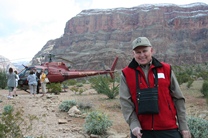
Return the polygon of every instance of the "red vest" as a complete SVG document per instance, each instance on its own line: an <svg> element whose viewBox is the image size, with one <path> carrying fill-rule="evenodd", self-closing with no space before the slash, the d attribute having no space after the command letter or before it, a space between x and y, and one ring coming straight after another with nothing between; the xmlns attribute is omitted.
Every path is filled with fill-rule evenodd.
<svg viewBox="0 0 208 138"><path fill-rule="evenodd" d="M159 63L163 65L160 67L156 67L158 75L158 96L159 114L153 114L155 115L150 114L144 115L138 115L138 119L140 123L143 130L165 130L178 128L177 124L176 123L176 110L174 104L174 103L170 94L170 89L169 91L171 75L170 73L171 71L170 65L165 63ZM130 91L131 97L132 100L135 106L135 112L138 113L138 107L136 95L136 76L135 69L128 67L127 67L122 70L126 79L127 85ZM144 73L140 67L135 68L139 71L139 77L138 75L139 83L139 88L141 89L146 88L150 88L154 87L154 80L153 73L152 69L156 66L152 65L151 65L149 70L148 75L149 84L146 82Z"/></svg>

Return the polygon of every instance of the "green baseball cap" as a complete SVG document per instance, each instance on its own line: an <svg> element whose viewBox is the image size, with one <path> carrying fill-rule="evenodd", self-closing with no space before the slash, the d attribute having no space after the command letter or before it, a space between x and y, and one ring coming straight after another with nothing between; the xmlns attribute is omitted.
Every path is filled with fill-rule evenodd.
<svg viewBox="0 0 208 138"><path fill-rule="evenodd" d="M132 48L133 50L137 47L140 46L148 46L152 47L152 46L149 40L145 37L139 37L135 39L132 43Z"/></svg>

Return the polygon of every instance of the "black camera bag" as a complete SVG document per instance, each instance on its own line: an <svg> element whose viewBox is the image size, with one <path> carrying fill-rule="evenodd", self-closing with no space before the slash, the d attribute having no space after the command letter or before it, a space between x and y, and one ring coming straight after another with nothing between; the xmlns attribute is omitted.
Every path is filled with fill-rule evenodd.
<svg viewBox="0 0 208 138"><path fill-rule="evenodd" d="M158 86L157 88L158 82L158 78L157 74L156 69L153 69L154 74L155 78L155 86L154 88L150 88L140 89L139 86L139 80L138 78L139 72L140 71L136 70L136 77L137 93L138 110L138 114L157 114L159 113L158 100Z"/></svg>

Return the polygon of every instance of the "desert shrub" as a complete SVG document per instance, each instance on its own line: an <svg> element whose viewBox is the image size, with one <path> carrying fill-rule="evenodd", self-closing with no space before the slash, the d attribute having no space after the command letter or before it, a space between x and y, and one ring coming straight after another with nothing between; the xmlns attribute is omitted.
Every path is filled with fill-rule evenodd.
<svg viewBox="0 0 208 138"><path fill-rule="evenodd" d="M208 96L208 81L204 81L202 86L201 90L200 90L202 94L206 97Z"/></svg>
<svg viewBox="0 0 208 138"><path fill-rule="evenodd" d="M190 88L192 85L194 81L193 79L190 79L187 84L187 88Z"/></svg>
<svg viewBox="0 0 208 138"><path fill-rule="evenodd" d="M80 88L79 91L79 95L81 95L84 91L84 89Z"/></svg>
<svg viewBox="0 0 208 138"><path fill-rule="evenodd" d="M92 109L92 104L88 103L78 103L78 107L82 110L86 110L87 111L91 109Z"/></svg>
<svg viewBox="0 0 208 138"><path fill-rule="evenodd" d="M110 83L106 77L98 77L98 79L94 86L93 87L97 92L102 94L106 93L107 90L108 92Z"/></svg>
<svg viewBox="0 0 208 138"><path fill-rule="evenodd" d="M198 72L197 77L201 77L205 80L208 80L208 71L200 71L202 72Z"/></svg>
<svg viewBox="0 0 208 138"><path fill-rule="evenodd" d="M91 87L95 89L96 85L99 85L100 81L101 80L102 80L107 83L110 83L111 82L111 78L110 77L102 76L104 75L99 75L97 76L91 77L89 81L90 81L91 85Z"/></svg>
<svg viewBox="0 0 208 138"><path fill-rule="evenodd" d="M207 127L208 129L208 121L204 119L193 117L188 117L188 125L191 132L194 136L196 138L207 138L208 134Z"/></svg>
<svg viewBox="0 0 208 138"><path fill-rule="evenodd" d="M68 87L69 86L65 83L62 83L62 87L63 89L67 89Z"/></svg>
<svg viewBox="0 0 208 138"><path fill-rule="evenodd" d="M187 65L176 66L172 66L172 68L179 82L179 84L180 84L187 82L191 77L192 79L194 75L195 76L198 78L200 77L204 79L202 80L208 80L208 70L207 72L208 66L206 64L208 63L204 64L205 65L201 64Z"/></svg>
<svg viewBox="0 0 208 138"><path fill-rule="evenodd" d="M116 85L115 82L113 82L112 87L108 87L108 92L107 90L104 94L108 96L108 98L113 99L119 94L119 84Z"/></svg>
<svg viewBox="0 0 208 138"><path fill-rule="evenodd" d="M78 93L80 96L84 91L84 89L82 88L79 87L81 86L74 86L71 88L69 89L74 92L76 95Z"/></svg>
<svg viewBox="0 0 208 138"><path fill-rule="evenodd" d="M4 108L3 112L0 116L0 137L3 138L23 138L23 137L28 131L32 129L32 121L37 119L37 117L35 116L29 115L23 118L23 110L20 109L15 112L13 107L10 105L5 105ZM24 129L19 128L22 126L24 126ZM24 120L27 119L27 121Z"/></svg>
<svg viewBox="0 0 208 138"><path fill-rule="evenodd" d="M108 128L112 126L112 121L110 120L109 119L107 115L101 112L97 111L93 111L89 113L85 119L84 128L85 129L87 133L92 134L96 134L101 135L106 133Z"/></svg>
<svg viewBox="0 0 208 138"><path fill-rule="evenodd" d="M81 83L77 83L76 86L78 87L82 87L84 85Z"/></svg>
<svg viewBox="0 0 208 138"><path fill-rule="evenodd" d="M5 89L7 85L6 72L5 71L1 71L0 69L0 87L1 89Z"/></svg>
<svg viewBox="0 0 208 138"><path fill-rule="evenodd" d="M74 79L71 79L63 82L67 85L74 85L78 82Z"/></svg>
<svg viewBox="0 0 208 138"><path fill-rule="evenodd" d="M191 78L189 77L191 76L186 73L186 72L183 72L176 74L176 78L177 78L179 84L185 83L189 81Z"/></svg>
<svg viewBox="0 0 208 138"><path fill-rule="evenodd" d="M72 86L78 84L76 83L80 83L85 84L86 82L86 78L85 77L83 78L79 78L66 80L65 82L67 85L71 85Z"/></svg>
<svg viewBox="0 0 208 138"><path fill-rule="evenodd" d="M206 97L206 102L208 106L208 94Z"/></svg>
<svg viewBox="0 0 208 138"><path fill-rule="evenodd" d="M86 84L88 81L88 79L84 77L85 78L81 78L77 79L77 83L78 82L82 84Z"/></svg>
<svg viewBox="0 0 208 138"><path fill-rule="evenodd" d="M68 112L70 108L78 104L77 103L77 102L73 100L65 100L67 101L63 101L59 106L59 110L61 111Z"/></svg>
<svg viewBox="0 0 208 138"><path fill-rule="evenodd" d="M9 113L13 112L14 108L13 110L13 106L9 105L5 105L7 106L4 106L4 112L5 114L9 114Z"/></svg>
<svg viewBox="0 0 208 138"><path fill-rule="evenodd" d="M51 84L47 84L48 92L51 93L58 94L56 95L60 94L61 90L62 92L61 84L59 83L49 83Z"/></svg>
<svg viewBox="0 0 208 138"><path fill-rule="evenodd" d="M71 91L75 92L75 95L77 91L78 93L79 89L79 88L75 86L74 86L70 88Z"/></svg>
<svg viewBox="0 0 208 138"><path fill-rule="evenodd" d="M115 81L106 77L98 76L100 77L98 77L93 81L92 82L92 88L94 88L97 92L97 93L106 95L107 96L109 97L107 98L114 99L119 93L119 84L115 86ZM110 85L112 81L112 86L110 86Z"/></svg>
<svg viewBox="0 0 208 138"><path fill-rule="evenodd" d="M196 72L201 72L203 70L201 65L199 64L195 67L196 69L195 68Z"/></svg>

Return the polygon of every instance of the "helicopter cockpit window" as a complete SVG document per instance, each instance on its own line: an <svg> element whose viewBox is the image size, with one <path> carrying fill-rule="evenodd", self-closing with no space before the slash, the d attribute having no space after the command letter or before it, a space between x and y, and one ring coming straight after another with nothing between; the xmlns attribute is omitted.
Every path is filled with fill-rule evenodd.
<svg viewBox="0 0 208 138"><path fill-rule="evenodd" d="M19 73L19 76L24 76L25 72L25 69L23 70Z"/></svg>
<svg viewBox="0 0 208 138"><path fill-rule="evenodd" d="M38 68L35 70L39 73L41 73L41 70L43 69Z"/></svg>
<svg viewBox="0 0 208 138"><path fill-rule="evenodd" d="M30 70L26 70L25 72L25 76L28 76L30 74Z"/></svg>
<svg viewBox="0 0 208 138"><path fill-rule="evenodd" d="M47 75L48 73L48 69L45 69L44 73Z"/></svg>

